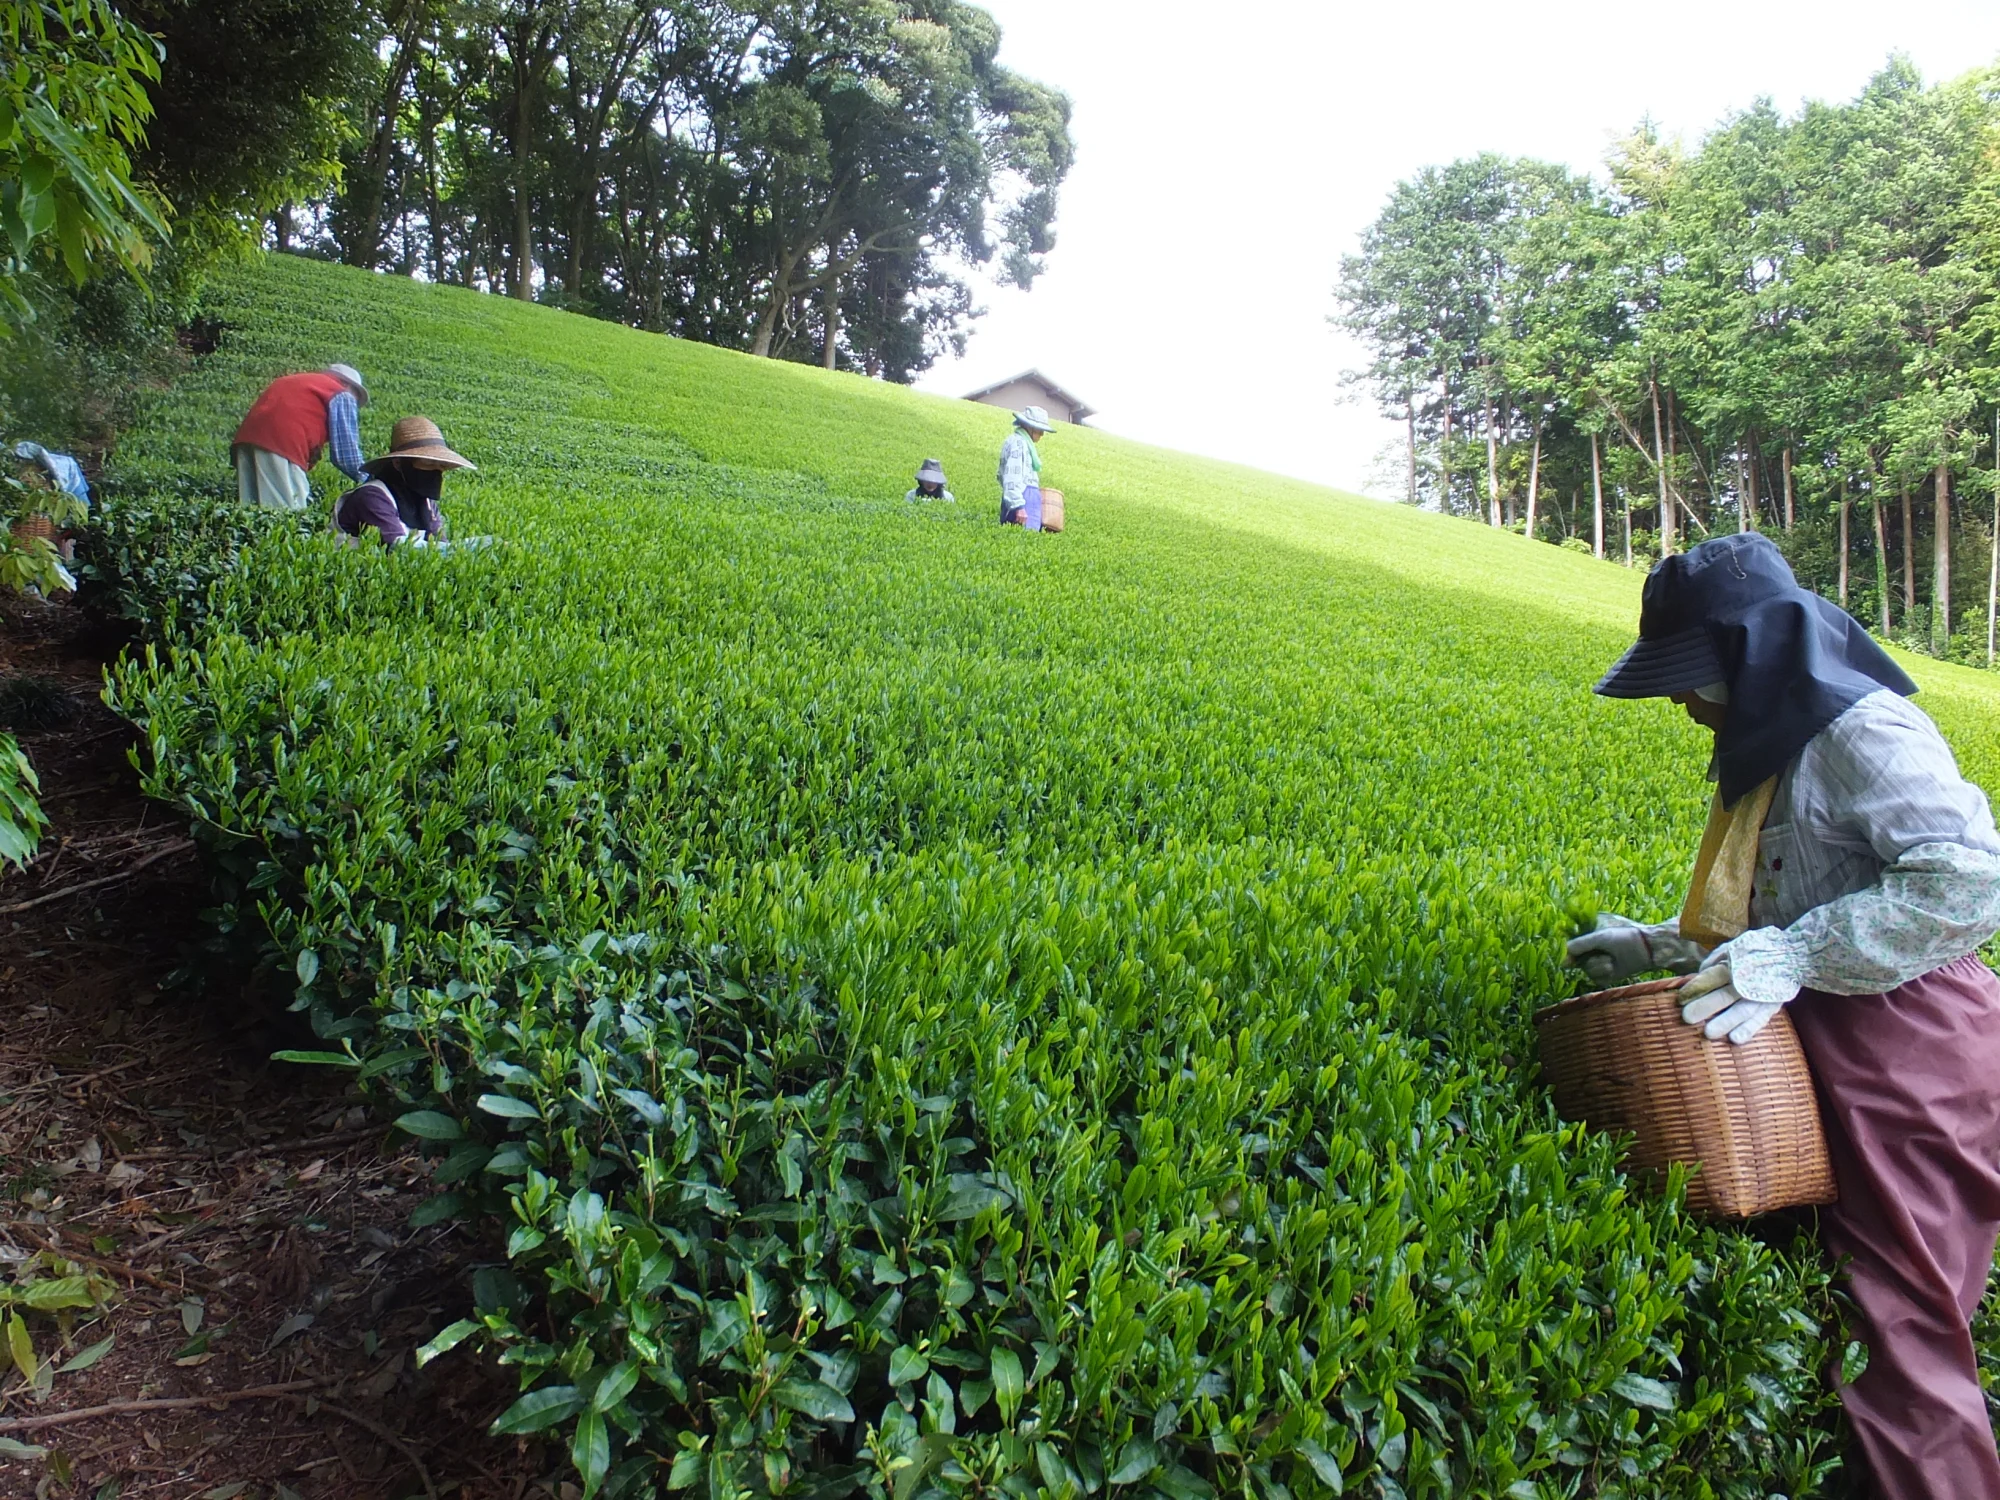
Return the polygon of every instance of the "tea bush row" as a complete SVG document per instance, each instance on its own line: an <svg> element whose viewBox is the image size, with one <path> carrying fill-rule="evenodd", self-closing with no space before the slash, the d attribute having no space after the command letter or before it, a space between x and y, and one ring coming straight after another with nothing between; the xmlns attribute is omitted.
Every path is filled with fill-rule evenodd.
<svg viewBox="0 0 2000 1500"><path fill-rule="evenodd" d="M262 935L334 1060L393 1098L440 1164L429 1216L498 1215L510 1258L478 1279L479 1314L436 1341L478 1338L522 1375L502 1430L561 1432L589 1491L917 1498L945 1494L1806 1495L1838 1482L1823 1366L1838 1356L1824 1274L1804 1243L1706 1228L1625 1183L1612 1145L1558 1125L1532 1075L1530 1010L1570 985L1554 960L1566 900L1652 913L1670 905L1705 797L1695 734L1668 712L1592 702L1586 688L1628 629L1631 581L1581 560L1065 430L1047 443L1078 519L1062 538L1001 532L972 482L958 510L905 506L894 454L968 470L995 414L440 290L276 258L220 289L231 337L126 445L128 486L182 483L219 463L231 413L282 367L351 358L378 392L369 427L421 408L483 466L446 489L454 528L502 539L483 553L385 555L279 529L255 541L109 690L146 736L148 788L184 811L212 856L224 924ZM1988 705L1947 676L1963 719Z"/></svg>

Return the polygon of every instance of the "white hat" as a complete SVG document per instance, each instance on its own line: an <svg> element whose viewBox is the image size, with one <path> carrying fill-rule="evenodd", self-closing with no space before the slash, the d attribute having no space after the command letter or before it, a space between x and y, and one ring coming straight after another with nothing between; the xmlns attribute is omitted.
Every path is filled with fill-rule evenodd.
<svg viewBox="0 0 2000 1500"><path fill-rule="evenodd" d="M1053 425L1045 408L1038 405L1028 405L1014 414L1016 425L1040 432L1053 432Z"/></svg>
<svg viewBox="0 0 2000 1500"><path fill-rule="evenodd" d="M360 405L366 405L370 399L362 375L353 367L343 363L334 363L327 367L325 373L334 375L352 388Z"/></svg>

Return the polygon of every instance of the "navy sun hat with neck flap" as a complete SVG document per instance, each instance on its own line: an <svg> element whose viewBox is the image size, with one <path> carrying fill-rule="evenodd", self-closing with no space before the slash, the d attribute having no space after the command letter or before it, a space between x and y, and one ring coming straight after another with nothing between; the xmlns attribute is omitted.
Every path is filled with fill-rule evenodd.
<svg viewBox="0 0 2000 1500"><path fill-rule="evenodd" d="M1727 717L1716 737L1716 772L1725 806L1785 768L1809 740L1859 700L1884 688L1910 697L1918 688L1850 614L1800 586L1776 545L1759 533L1715 537L1654 567L1643 588L1639 638L1594 687L1597 694L1617 698L1666 697L1724 683L1729 693Z"/></svg>

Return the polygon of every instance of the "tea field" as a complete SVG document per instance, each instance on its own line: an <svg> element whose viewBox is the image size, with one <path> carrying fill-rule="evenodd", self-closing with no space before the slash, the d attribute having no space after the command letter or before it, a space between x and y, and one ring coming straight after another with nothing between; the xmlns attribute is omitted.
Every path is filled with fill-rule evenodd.
<svg viewBox="0 0 2000 1500"><path fill-rule="evenodd" d="M1596 701L1588 686L1630 637L1640 580L1625 570L1467 525L1065 427L1042 449L1073 529L1038 537L994 525L1004 413L461 292L280 257L237 270L210 297L226 336L124 441L101 563L155 630L108 691L146 735L148 788L192 820L218 879L221 925L293 976L323 1065L353 1068L439 1160L431 1217L497 1215L509 1257L478 1278L479 1318L444 1330L517 1368L523 1393L499 1425L567 1443L586 1493L926 1497L946 1495L1793 1496L1844 1492L1822 1367L1841 1355L1824 1272L1788 1230L1715 1231L1627 1185L1612 1147L1559 1125L1533 1073L1532 1008L1575 987L1556 959L1573 903L1653 917L1673 907L1705 805L1704 746L1676 709ZM367 373L370 452L399 414L427 413L481 469L446 484L453 531L499 538L486 550L385 555L231 507L227 438L263 379L338 358ZM1924 702L1989 787L2000 774L1996 689L1978 675L1923 661ZM905 505L911 471L934 455L952 476L958 507Z"/></svg>

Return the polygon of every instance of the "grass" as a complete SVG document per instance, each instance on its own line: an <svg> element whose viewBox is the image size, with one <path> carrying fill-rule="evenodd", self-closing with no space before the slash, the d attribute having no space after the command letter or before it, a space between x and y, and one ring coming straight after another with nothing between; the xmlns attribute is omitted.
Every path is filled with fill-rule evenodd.
<svg viewBox="0 0 2000 1500"><path fill-rule="evenodd" d="M481 554L383 556L307 535L255 539L166 655L120 669L113 697L149 734L151 790L183 807L211 848L227 920L264 935L338 1066L358 1067L439 1150L437 1215L501 1215L515 1278L461 1328L520 1367L525 1395L502 1427L563 1432L587 1489L915 1497L939 1491L1321 1494L1827 1494L1840 1480L1819 1366L1833 1344L1825 1277L1806 1244L1710 1229L1628 1189L1610 1146L1559 1126L1530 1070L1532 1008L1575 984L1556 959L1572 903L1658 916L1673 908L1707 798L1700 735L1668 706L1606 704L1588 686L1630 638L1640 580L1622 569L1481 528L1066 427L1043 445L1073 529L1036 537L994 525L1004 413L450 290L277 257L216 288L223 343L125 442L116 479L130 497L227 485L227 434L263 379L341 358L367 372L371 452L397 416L421 410L482 468L446 485L453 529L503 539ZM1917 661L1925 698L1980 777L1995 770L1992 685L1979 674ZM900 500L923 457L952 473L957 509Z"/></svg>

